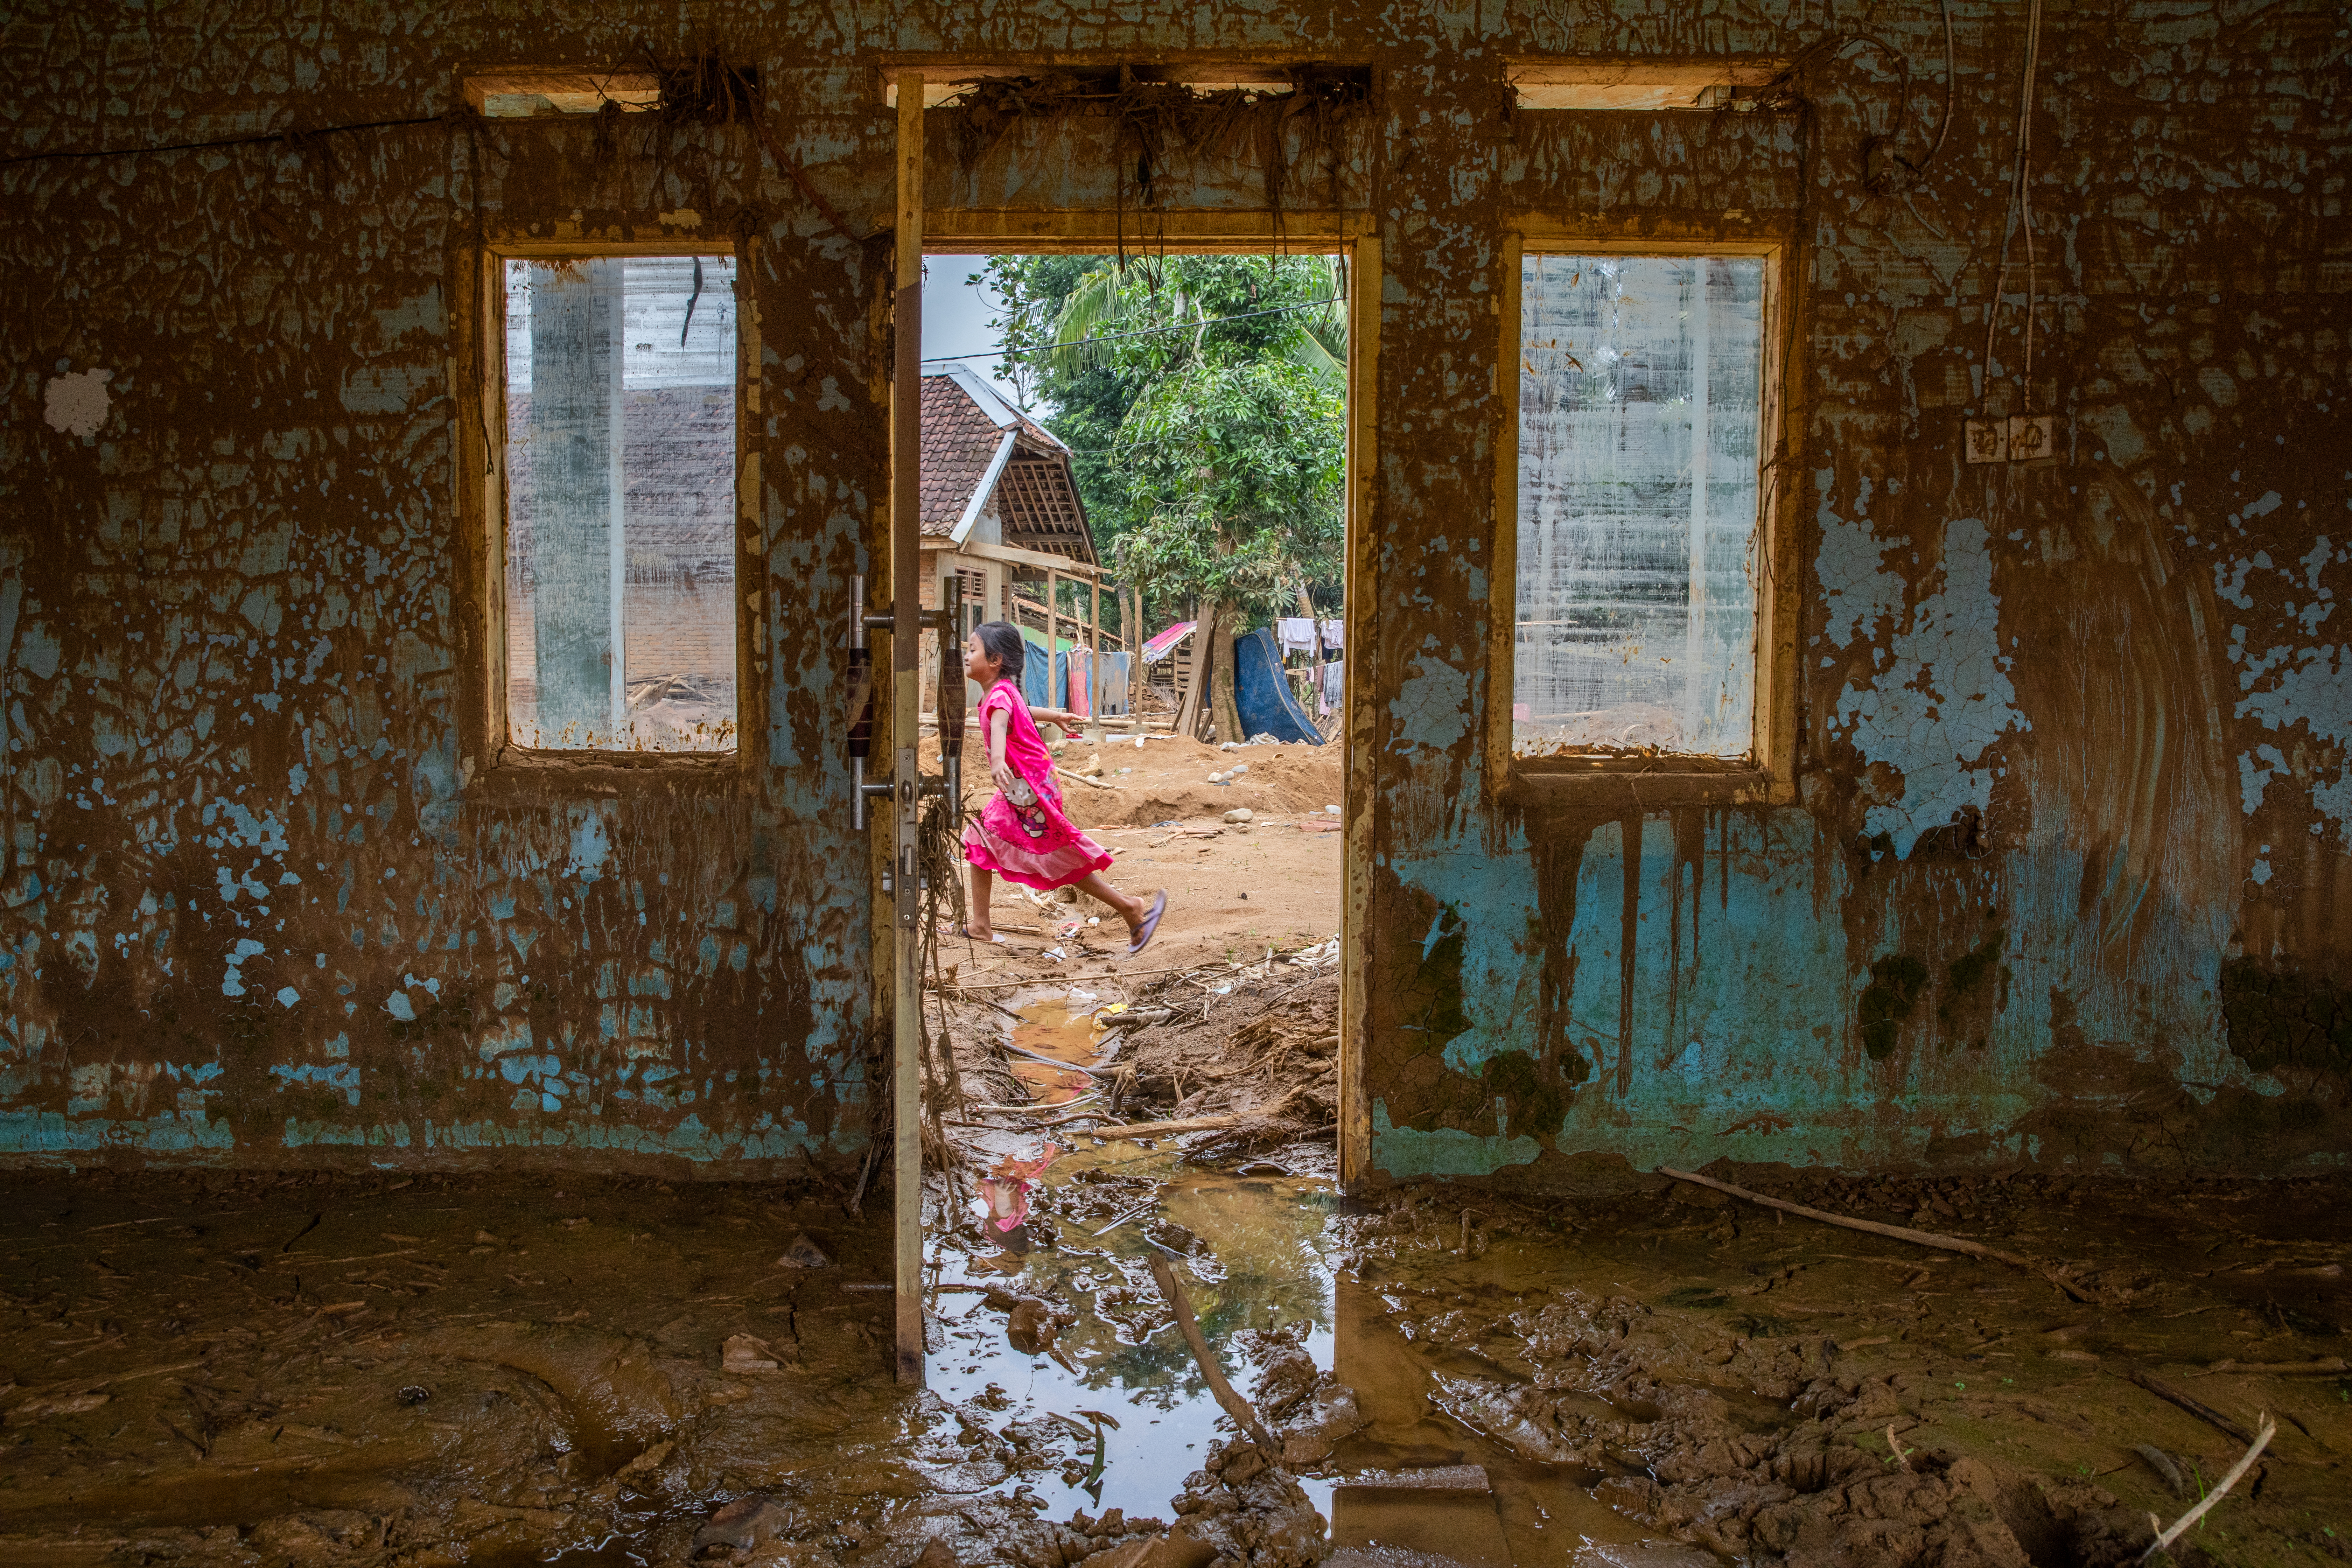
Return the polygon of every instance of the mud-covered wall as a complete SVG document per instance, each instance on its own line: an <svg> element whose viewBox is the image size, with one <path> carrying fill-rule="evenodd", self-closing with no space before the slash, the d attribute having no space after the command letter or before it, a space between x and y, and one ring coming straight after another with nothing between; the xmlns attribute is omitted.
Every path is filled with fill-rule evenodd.
<svg viewBox="0 0 2352 1568"><path fill-rule="evenodd" d="M2026 7L1956 0L1950 134L1905 190L1865 185L1869 138L1918 163L1937 139L1946 68L1937 8L1540 3L1468 6L537 6L529 24L413 5L296 22L266 8L20 7L5 28L6 154L133 148L370 121L425 121L236 147L0 164L7 411L0 442L0 642L7 858L0 909L0 1153L232 1161L683 1158L707 1169L861 1152L875 931L832 696L845 577L873 563L887 455L877 353L894 132L872 68L907 50L1101 61L1271 50L1370 66L1376 114L1286 201L1360 209L1381 245L1376 416L1351 611L1359 1060L1368 1174L1569 1179L1575 1162L2326 1162L2340 1150L2352 1003L2336 985L2352 716L2331 612L2352 549L2343 414L2345 33L2327 6L2046 5L2033 121L2038 405L2063 413L2055 463L1965 468L1960 421L2015 407L2023 269L1985 363L1985 313L2010 195ZM1528 790L1488 752L1498 378L1516 367L1497 307L1507 215L1528 210L1637 234L1788 233L1801 439L1779 456L1802 602L1794 804L1654 805L1632 790ZM467 270L480 237L740 237L761 349L745 547L761 721L730 777L494 769L478 754L479 548L461 515ZM712 48L761 68L768 123L851 231L836 234L735 126L482 123L462 111L466 68L681 58ZM1779 106L1760 112L1583 115L1513 110L1512 55L1796 59ZM943 205L1107 211L1139 197L1094 125L1030 127L975 153L934 113ZM1263 205L1248 146L1159 180L1166 207Z"/></svg>
<svg viewBox="0 0 2352 1568"><path fill-rule="evenodd" d="M2312 1166L2352 1150L2352 1018L2342 990L2352 701L2332 596L2352 581L2345 373L2347 28L2336 8L2127 4L2044 8L2027 194L2035 220L2033 407L2060 414L2055 461L1968 467L1963 419L2019 411L2028 277L2017 232L1989 365L1987 319L2010 202L2027 7L1958 5L1950 133L1920 175L1883 192L1865 182L1870 139L1896 135L1907 66L1911 129L1888 144L1916 165L1938 141L1945 51L1936 7L1878 7L1850 22L1708 6L1668 17L1600 5L1515 11L1528 50L1797 51L1803 104L1766 136L1752 119L1465 114L1453 151L1405 163L1387 186L1399 244L1385 312L1373 685L1382 697L1358 807L1372 810L1364 1145L1371 1172L1551 1181L1716 1160L1853 1165ZM1496 201L1601 216L1621 232L1699 236L1726 215L1795 235L1798 330L1785 349L1802 425L1780 469L1801 574L1793 803L1677 805L1670 780L1533 788L1486 751L1487 705L1509 679L1486 656L1487 537L1460 538L1462 515L1487 494L1494 342L1475 289L1495 275ZM1462 60L1390 77L1397 129L1475 97Z"/></svg>
<svg viewBox="0 0 2352 1568"><path fill-rule="evenodd" d="M295 26L260 9L149 20L103 8L7 24L9 70L48 85L50 103L13 106L8 151L194 142L278 126L426 120L283 143L14 164L4 169L8 383L0 544L0 669L5 669L6 877L0 900L0 1153L22 1158L624 1163L741 1170L856 1158L867 1143L871 907L848 817L836 676L850 575L867 559L887 451L872 380L877 257L766 187L748 128L632 126L608 144L593 124L496 125L457 113L458 64L502 35L448 36L428 7ZM475 346L466 318L480 239L707 237L714 252L749 244L743 306L761 348L741 428L749 668L743 765L499 767L486 727L488 591L478 517L464 514ZM882 121L860 112L840 147L861 147Z"/></svg>

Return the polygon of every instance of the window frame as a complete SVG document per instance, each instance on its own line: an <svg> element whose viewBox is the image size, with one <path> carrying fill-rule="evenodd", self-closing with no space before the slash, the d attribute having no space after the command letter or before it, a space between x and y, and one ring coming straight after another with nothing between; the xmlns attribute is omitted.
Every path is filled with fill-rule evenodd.
<svg viewBox="0 0 2352 1568"><path fill-rule="evenodd" d="M1801 611L1796 541L1799 494L1793 457L1802 439L1801 414L1792 389L1803 385L1793 288L1795 234L1728 225L1709 225L1702 234L1649 235L1527 213L1514 216L1502 236L1496 400L1494 574L1490 589L1490 701L1486 741L1492 769L1505 796L1534 801L1622 795L1643 805L1793 802L1797 736L1796 630ZM1764 353L1759 501L1766 577L1758 593L1752 754L1738 763L1702 755L1520 757L1514 752L1510 717L1516 676L1522 262L1528 254L1762 258Z"/></svg>
<svg viewBox="0 0 2352 1568"><path fill-rule="evenodd" d="M465 636L480 638L464 663L471 690L461 721L460 787L488 785L495 792L544 785L555 775L594 793L740 795L753 788L754 718L767 710L768 680L759 616L763 532L759 515L760 331L753 286L758 237L678 232L649 238L550 240L518 235L496 236L472 247L462 332L469 373L459 375L459 504L468 566L461 606ZM632 752L526 747L511 739L508 709L507 484L505 264L509 260L723 255L734 258L737 281L734 491L736 742L731 752Z"/></svg>

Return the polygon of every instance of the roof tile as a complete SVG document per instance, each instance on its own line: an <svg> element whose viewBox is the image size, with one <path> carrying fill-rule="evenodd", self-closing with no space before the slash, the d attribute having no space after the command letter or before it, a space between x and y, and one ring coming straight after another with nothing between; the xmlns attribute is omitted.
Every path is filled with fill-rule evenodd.
<svg viewBox="0 0 2352 1568"><path fill-rule="evenodd" d="M1005 435L978 403L949 374L924 376L921 390L921 465L919 479L919 525L923 535L940 539L951 535ZM1074 512L1083 518L1067 470L1066 447L1039 425L1016 413L1017 451L1053 460L1054 478ZM1082 540L1085 559L1093 559L1091 538Z"/></svg>

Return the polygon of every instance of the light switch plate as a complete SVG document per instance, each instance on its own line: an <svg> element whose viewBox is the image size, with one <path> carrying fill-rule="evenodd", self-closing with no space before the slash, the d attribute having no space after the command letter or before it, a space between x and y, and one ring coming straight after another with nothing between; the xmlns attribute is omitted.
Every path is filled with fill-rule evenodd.
<svg viewBox="0 0 2352 1568"><path fill-rule="evenodd" d="M2007 422L2008 458L2011 461L2028 461L2054 456L2054 416L2011 416Z"/></svg>
<svg viewBox="0 0 2352 1568"><path fill-rule="evenodd" d="M1966 461L1970 464L1999 463L2008 460L2009 420L1967 420L1965 426L1965 445Z"/></svg>

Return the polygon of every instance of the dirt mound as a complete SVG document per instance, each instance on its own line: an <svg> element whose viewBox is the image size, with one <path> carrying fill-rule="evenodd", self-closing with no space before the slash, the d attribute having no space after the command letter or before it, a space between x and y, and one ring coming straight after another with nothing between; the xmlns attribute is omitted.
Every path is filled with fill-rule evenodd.
<svg viewBox="0 0 2352 1568"><path fill-rule="evenodd" d="M1082 827L1145 826L1162 822L1220 816L1235 806L1278 816L1326 816L1326 807L1341 803L1341 748L1337 744L1269 743L1224 749L1191 739L1151 735L1139 747L1132 736L1095 744L1076 739L1060 743L1055 761L1066 775L1057 779L1072 819ZM991 794L985 748L976 731L968 729L964 749L964 778L968 807L977 810ZM937 738L925 739L921 763L928 772L938 767ZM1238 766L1244 770L1224 783L1211 782L1211 773L1226 774Z"/></svg>

